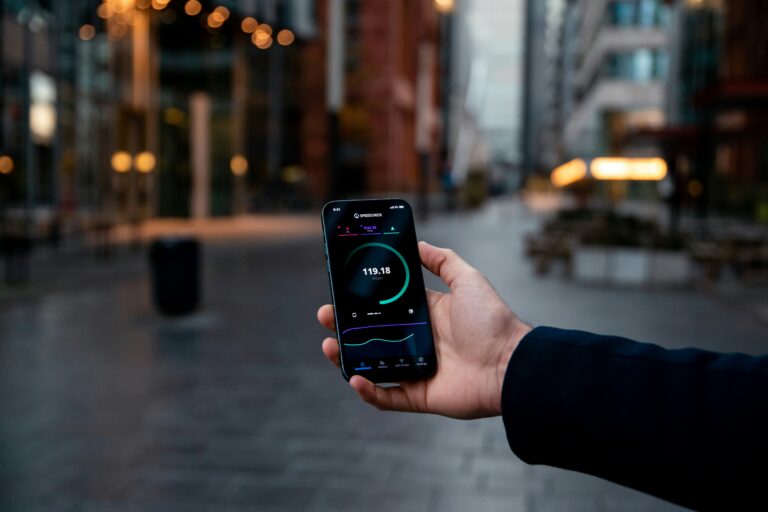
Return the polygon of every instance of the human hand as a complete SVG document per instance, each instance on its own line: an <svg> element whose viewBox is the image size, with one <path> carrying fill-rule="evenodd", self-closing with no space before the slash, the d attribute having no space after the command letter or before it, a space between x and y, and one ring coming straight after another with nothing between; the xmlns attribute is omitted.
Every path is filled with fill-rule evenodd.
<svg viewBox="0 0 768 512"><path fill-rule="evenodd" d="M531 329L516 316L502 300L484 275L466 262L453 251L419 242L419 250L422 264L446 283L451 293L442 293L426 289L439 370L427 380L402 382L399 387L381 388L358 374L350 378L350 384L362 399L380 409L438 414L455 418L468 419L500 415L501 411L501 390L509 359L520 341ZM334 365L339 366L339 347L337 338L329 337L322 342L323 353ZM335 332L333 305L327 304L318 309L318 320L323 326Z"/></svg>

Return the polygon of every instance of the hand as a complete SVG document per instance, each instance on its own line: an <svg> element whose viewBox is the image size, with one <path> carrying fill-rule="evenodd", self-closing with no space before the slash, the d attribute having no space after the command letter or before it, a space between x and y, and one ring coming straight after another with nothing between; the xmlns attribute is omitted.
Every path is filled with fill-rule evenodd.
<svg viewBox="0 0 768 512"><path fill-rule="evenodd" d="M462 259L454 251L433 246L425 242L419 242L420 258L424 266L448 285L451 293L441 293L427 289L427 295L439 369L435 375L426 380L403 382L399 387L381 388L358 374L350 378L350 384L364 401L384 410L430 413L465 419L501 415L501 390L508 362L514 350L531 327L519 320L498 295L485 276ZM334 365L339 366L339 348L337 338L329 337L322 342L323 353ZM333 305L324 305L318 311L318 319L322 325L335 332Z"/></svg>

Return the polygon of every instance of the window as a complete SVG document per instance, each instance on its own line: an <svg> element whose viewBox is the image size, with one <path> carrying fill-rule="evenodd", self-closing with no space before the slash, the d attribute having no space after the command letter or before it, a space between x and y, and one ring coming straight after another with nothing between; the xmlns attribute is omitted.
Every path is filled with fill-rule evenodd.
<svg viewBox="0 0 768 512"><path fill-rule="evenodd" d="M650 28L667 26L669 14L669 7L660 0L615 0L609 3L606 13L606 24L616 27L624 28L637 27L645 27Z"/></svg>

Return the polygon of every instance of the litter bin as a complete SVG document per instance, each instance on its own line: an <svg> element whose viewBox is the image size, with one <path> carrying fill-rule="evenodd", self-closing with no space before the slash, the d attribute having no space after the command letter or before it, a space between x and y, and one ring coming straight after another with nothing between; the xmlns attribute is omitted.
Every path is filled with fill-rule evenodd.
<svg viewBox="0 0 768 512"><path fill-rule="evenodd" d="M5 282L9 285L23 285L29 282L30 274L30 256L32 245L31 240L25 236L5 236L0 238L0 254L4 255L5 263Z"/></svg>
<svg viewBox="0 0 768 512"><path fill-rule="evenodd" d="M155 305L160 312L169 315L181 315L194 312L198 307L200 300L200 245L196 239L185 237L165 237L154 240L151 245L149 255L151 271L153 298Z"/></svg>

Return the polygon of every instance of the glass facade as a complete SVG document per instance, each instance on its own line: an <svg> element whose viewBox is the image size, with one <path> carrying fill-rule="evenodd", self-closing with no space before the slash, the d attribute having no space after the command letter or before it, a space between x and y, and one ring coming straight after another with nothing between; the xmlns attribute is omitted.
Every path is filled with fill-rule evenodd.
<svg viewBox="0 0 768 512"><path fill-rule="evenodd" d="M662 0L616 0L609 3L606 13L606 17L605 21L607 25L624 28L639 27L655 28L666 27L669 22L669 8Z"/></svg>
<svg viewBox="0 0 768 512"><path fill-rule="evenodd" d="M610 53L605 58L601 74L603 78L627 80L640 83L666 79L668 70L668 53L666 49L639 48L631 51Z"/></svg>

